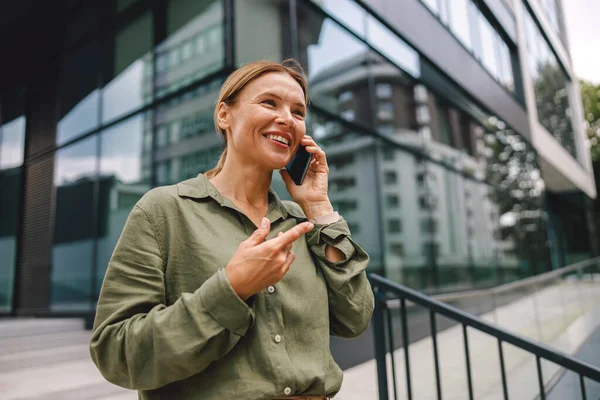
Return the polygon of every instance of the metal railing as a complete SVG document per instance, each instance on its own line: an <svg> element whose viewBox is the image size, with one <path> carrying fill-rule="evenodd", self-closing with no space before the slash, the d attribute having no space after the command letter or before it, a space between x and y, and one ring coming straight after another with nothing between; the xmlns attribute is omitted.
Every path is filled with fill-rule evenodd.
<svg viewBox="0 0 600 400"><path fill-rule="evenodd" d="M440 299L447 300L468 296L497 294L533 285L539 286L560 279L593 280L598 269L599 259L592 259L524 280L481 291L459 294L441 295L436 299L417 291L398 284L375 274L369 276L375 295L376 303L373 318L373 325L379 396L379 400L390 400L390 391L394 390L392 399L398 399L398 389L396 373L394 330L391 310L400 308L401 332L405 371L406 399L413 400L411 373L410 344L407 309L414 304L428 309L432 346L437 399L442 400L442 391L436 317L440 315L462 326L462 335L464 350L468 395L469 400L474 400L473 378L469 348L468 328L484 333L496 339L497 343L503 398L508 400L509 396L503 344L510 344L535 356L540 400L546 400L546 386L544 382L541 361L546 360L578 375L582 399L587 400L584 377L600 383L600 369L577 359L570 355L546 345L514 333L474 315L444 303ZM389 365L393 379L390 385L388 381L388 353L391 353Z"/></svg>

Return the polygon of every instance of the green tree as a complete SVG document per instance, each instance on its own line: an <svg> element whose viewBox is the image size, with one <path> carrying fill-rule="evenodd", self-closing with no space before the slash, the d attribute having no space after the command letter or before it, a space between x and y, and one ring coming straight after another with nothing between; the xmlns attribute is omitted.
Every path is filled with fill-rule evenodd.
<svg viewBox="0 0 600 400"><path fill-rule="evenodd" d="M600 162L600 85L596 85L581 79L580 86L585 118L587 127L587 133L590 144L591 155L593 162Z"/></svg>

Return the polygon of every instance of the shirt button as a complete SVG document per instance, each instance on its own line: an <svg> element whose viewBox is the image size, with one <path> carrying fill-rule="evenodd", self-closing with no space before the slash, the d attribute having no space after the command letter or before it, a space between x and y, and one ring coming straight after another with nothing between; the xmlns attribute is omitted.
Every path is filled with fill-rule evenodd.
<svg viewBox="0 0 600 400"><path fill-rule="evenodd" d="M284 393L286 396L291 394L292 391L290 387L287 387L284 389Z"/></svg>
<svg viewBox="0 0 600 400"><path fill-rule="evenodd" d="M275 335L274 339L276 343L280 343L282 339L283 338L279 335Z"/></svg>
<svg viewBox="0 0 600 400"><path fill-rule="evenodd" d="M275 287L273 286L269 286L267 289L269 293L274 293L275 291Z"/></svg>

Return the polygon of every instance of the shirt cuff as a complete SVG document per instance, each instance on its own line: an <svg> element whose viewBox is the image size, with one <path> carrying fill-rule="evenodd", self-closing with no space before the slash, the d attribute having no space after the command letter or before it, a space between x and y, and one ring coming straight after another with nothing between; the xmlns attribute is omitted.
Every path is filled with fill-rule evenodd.
<svg viewBox="0 0 600 400"><path fill-rule="evenodd" d="M254 321L254 312L237 294L233 289L230 284L224 269L219 269L217 273L204 282L199 290L201 299L210 315L220 324L225 328L242 337L252 325Z"/></svg>
<svg viewBox="0 0 600 400"><path fill-rule="evenodd" d="M325 247L323 244L329 245L341 251L345 256L344 260L331 264L335 265L344 263L353 256L355 252L355 248L349 238L350 232L347 222L341 217L339 217L338 221L328 225L316 225L308 234L308 245L314 249L313 252L320 258L328 262L328 261L325 255Z"/></svg>

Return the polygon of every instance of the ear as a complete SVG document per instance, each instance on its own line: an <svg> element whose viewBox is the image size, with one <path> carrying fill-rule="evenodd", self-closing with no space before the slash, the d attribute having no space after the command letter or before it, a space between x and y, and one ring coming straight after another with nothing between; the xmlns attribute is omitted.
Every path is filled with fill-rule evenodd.
<svg viewBox="0 0 600 400"><path fill-rule="evenodd" d="M222 102L217 106L217 120L218 124L221 129L226 130L230 127L230 121L229 121L231 113L231 109L226 103Z"/></svg>

